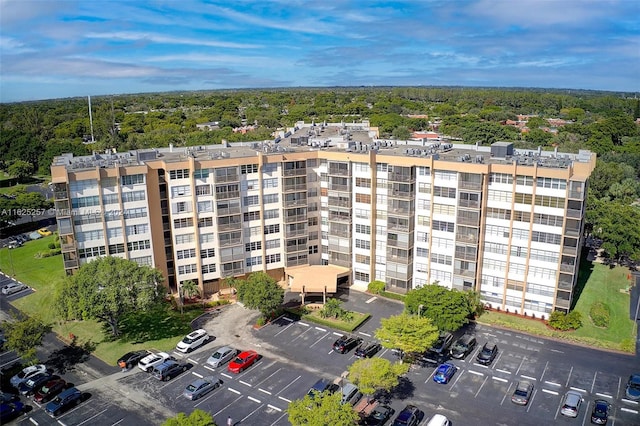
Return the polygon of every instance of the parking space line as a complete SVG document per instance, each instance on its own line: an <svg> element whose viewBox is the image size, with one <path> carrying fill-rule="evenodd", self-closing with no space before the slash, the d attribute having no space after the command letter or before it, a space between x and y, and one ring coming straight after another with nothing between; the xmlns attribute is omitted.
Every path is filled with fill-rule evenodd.
<svg viewBox="0 0 640 426"><path fill-rule="evenodd" d="M245 422L246 418L247 419L264 406L264 404L259 405L256 409L251 412L246 416L240 420L240 422L241 424Z"/></svg>
<svg viewBox="0 0 640 426"><path fill-rule="evenodd" d="M225 373L220 373L220 375L228 378L230 379L234 378L232 376Z"/></svg>
<svg viewBox="0 0 640 426"><path fill-rule="evenodd" d="M505 393L504 394L500 405L502 406L507 396L510 392L511 387L513 384L514 383L510 383Z"/></svg>
<svg viewBox="0 0 640 426"><path fill-rule="evenodd" d="M435 373L436 370L434 369L427 378L424 383L426 383L432 378Z"/></svg>
<svg viewBox="0 0 640 426"><path fill-rule="evenodd" d="M279 422L282 418L288 414L286 411L285 413L283 413L278 419L277 418L275 422L270 425L270 426L274 426L279 423Z"/></svg>
<svg viewBox="0 0 640 426"><path fill-rule="evenodd" d="M234 401L229 404L228 404L215 413L213 415L214 418L223 411L236 402L242 398L242 396L238 396Z"/></svg>
<svg viewBox="0 0 640 426"><path fill-rule="evenodd" d="M498 369L494 370L505 374L511 374L511 372L506 370L500 369Z"/></svg>
<svg viewBox="0 0 640 426"><path fill-rule="evenodd" d="M300 375L297 377L286 386L278 392L275 394L278 395L285 390L299 379L301 378L301 375ZM287 401L290 402L292 401Z"/></svg>
<svg viewBox="0 0 640 426"><path fill-rule="evenodd" d="M484 376L484 373L478 372L471 370L466 370L470 373L475 375Z"/></svg>
<svg viewBox="0 0 640 426"><path fill-rule="evenodd" d="M474 363L475 366L487 369L488 367L485 365L480 364L478 363Z"/></svg>
<svg viewBox="0 0 640 426"><path fill-rule="evenodd" d="M530 409L533 404L533 401L537 393L537 389L534 389L534 393L532 395L531 400L530 400L526 411L529 412Z"/></svg>
<svg viewBox="0 0 640 426"><path fill-rule="evenodd" d="M270 404L267 404L267 407L277 411L279 412L283 412L281 411L283 410Z"/></svg>
<svg viewBox="0 0 640 426"><path fill-rule="evenodd" d="M488 375L484 380L482 384L476 393L474 397L478 397L477 396L480 392L483 386L484 386L488 379Z"/></svg>
<svg viewBox="0 0 640 426"><path fill-rule="evenodd" d="M594 378L593 379L591 388L590 393L593 393L593 390L594 388L597 375L598 372L596 371L594 375Z"/></svg>
<svg viewBox="0 0 640 426"><path fill-rule="evenodd" d="M230 391L239 395L241 394L241 392L229 387L227 389Z"/></svg>
<svg viewBox="0 0 640 426"><path fill-rule="evenodd" d="M262 392L269 395L272 395L272 393L268 391L261 388L258 388L258 391Z"/></svg>
<svg viewBox="0 0 640 426"><path fill-rule="evenodd" d="M298 322L298 324L304 326L309 327L309 324L302 322Z"/></svg>
<svg viewBox="0 0 640 426"><path fill-rule="evenodd" d="M293 339L290 341L293 342L295 341L304 335L309 331L312 329L307 325L308 328L303 332L297 336Z"/></svg>
<svg viewBox="0 0 640 426"><path fill-rule="evenodd" d="M627 403L636 404L637 406L638 402L636 401L631 400L624 398L622 398L621 401Z"/></svg>
<svg viewBox="0 0 640 426"><path fill-rule="evenodd" d="M515 373L517 375L519 372L523 364L526 359L526 356L523 356L522 360L518 368Z"/></svg>
<svg viewBox="0 0 640 426"><path fill-rule="evenodd" d="M84 424L97 417L106 411L107 411L106 407L105 409L86 419L77 425L78 426L80 426Z"/></svg>
<svg viewBox="0 0 640 426"><path fill-rule="evenodd" d="M557 397L558 393L557 391L554 391L546 389L542 389L543 392L554 395L556 395Z"/></svg>
<svg viewBox="0 0 640 426"><path fill-rule="evenodd" d="M316 325L315 329L320 331L322 332L326 332L327 330L320 327L317 327Z"/></svg>
<svg viewBox="0 0 640 426"><path fill-rule="evenodd" d="M192 363L197 365L199 364L198 361L194 360L191 358L187 358L187 362L188 361Z"/></svg>
<svg viewBox="0 0 640 426"><path fill-rule="evenodd" d="M286 331L289 327L293 326L294 324L292 321L290 324L280 331L273 336L275 337ZM285 316L284 318L286 318Z"/></svg>
<svg viewBox="0 0 640 426"><path fill-rule="evenodd" d="M288 403L291 403L291 400L288 399L281 396L278 396L278 398Z"/></svg>
<svg viewBox="0 0 640 426"><path fill-rule="evenodd" d="M254 385L257 387L258 386L270 378L274 375L278 373L283 368L278 368L278 369L264 379ZM276 363L274 361L274 363L272 365Z"/></svg>
<svg viewBox="0 0 640 426"><path fill-rule="evenodd" d="M453 388L461 377L462 377L462 374L464 370L462 370L458 375L458 376L454 382L453 383L450 389L454 389Z"/></svg>
<svg viewBox="0 0 640 426"><path fill-rule="evenodd" d="M40 424L35 420L36 419L31 418L29 418L30 421L37 426Z"/></svg>
<svg viewBox="0 0 640 426"><path fill-rule="evenodd" d="M359 334L363 335L367 337L371 337L371 334L365 333L360 331Z"/></svg>
<svg viewBox="0 0 640 426"><path fill-rule="evenodd" d="M203 367L211 371L214 371L215 373L215 369L212 367L210 367L210 366L205 364Z"/></svg>
<svg viewBox="0 0 640 426"><path fill-rule="evenodd" d="M545 383L553 386L560 386L562 385L554 382L549 381L545 381Z"/></svg>
<svg viewBox="0 0 640 426"><path fill-rule="evenodd" d="M508 381L505 379L494 376L492 376L492 379L498 381L505 383Z"/></svg>
<svg viewBox="0 0 640 426"><path fill-rule="evenodd" d="M331 333L328 333L318 339L314 343L309 346L311 348L321 341Z"/></svg>
<svg viewBox="0 0 640 426"><path fill-rule="evenodd" d="M293 322L294 320L285 316L283 316L282 319L290 322Z"/></svg>
<svg viewBox="0 0 640 426"><path fill-rule="evenodd" d="M536 381L537 381L537 379L533 377L525 375L521 375L522 378L531 380Z"/></svg>
<svg viewBox="0 0 640 426"><path fill-rule="evenodd" d="M616 392L616 397L618 397L620 393L621 384L621 380L622 380L620 376L619 379L618 386Z"/></svg>
<svg viewBox="0 0 640 426"><path fill-rule="evenodd" d="M253 387L252 386L251 384L241 380L239 380L239 384L240 383L249 387Z"/></svg>
<svg viewBox="0 0 640 426"><path fill-rule="evenodd" d="M367 304L371 303L377 299L377 297L375 296L373 297L372 297L366 301L364 302Z"/></svg>
<svg viewBox="0 0 640 426"><path fill-rule="evenodd" d="M194 372L191 373L197 377L202 378L203 378L203 374L202 376L201 374Z"/></svg>
<svg viewBox="0 0 640 426"><path fill-rule="evenodd" d="M575 387L571 386L573 387L570 387L570 389L576 391L585 393L588 392L584 389Z"/></svg>
<svg viewBox="0 0 640 426"><path fill-rule="evenodd" d="M549 361L547 361L545 365L545 369L544 367L543 372L540 378L540 380L541 382L543 378L545 373L546 373L546 371L548 367Z"/></svg>
<svg viewBox="0 0 640 426"><path fill-rule="evenodd" d="M637 411L639 410L630 409L625 407L621 407L620 410L623 411L636 414L640 413Z"/></svg>
<svg viewBox="0 0 640 426"><path fill-rule="evenodd" d="M125 418L123 418L119 420L111 425L111 426L115 426L121 423L124 419Z"/></svg>
<svg viewBox="0 0 640 426"><path fill-rule="evenodd" d="M499 353L497 358L493 364L491 368L494 368L498 363L500 359L504 352L500 351L500 353Z"/></svg>
<svg viewBox="0 0 640 426"><path fill-rule="evenodd" d="M334 332L332 333L337 336L342 336L343 334L342 333Z"/></svg>
<svg viewBox="0 0 640 426"><path fill-rule="evenodd" d="M571 367L567 381L565 385L565 387L568 387L569 385L571 375L573 370L573 366L571 366Z"/></svg>
<svg viewBox="0 0 640 426"><path fill-rule="evenodd" d="M261 403L261 401L251 396L246 397L250 400L251 400L257 403Z"/></svg>
<svg viewBox="0 0 640 426"><path fill-rule="evenodd" d="M612 399L613 397L611 395L600 393L596 393L596 395L602 397Z"/></svg>
<svg viewBox="0 0 640 426"><path fill-rule="evenodd" d="M0 368L12 363L13 363L21 358L17 357L13 359L12 360L1 365L0 364Z"/></svg>
<svg viewBox="0 0 640 426"><path fill-rule="evenodd" d="M58 423L62 426L67 426L66 424L61 421L63 420L57 420Z"/></svg>

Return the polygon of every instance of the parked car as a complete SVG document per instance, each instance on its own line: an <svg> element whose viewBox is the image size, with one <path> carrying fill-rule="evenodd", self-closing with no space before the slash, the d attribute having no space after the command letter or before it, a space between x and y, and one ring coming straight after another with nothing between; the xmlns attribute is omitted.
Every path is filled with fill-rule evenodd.
<svg viewBox="0 0 640 426"><path fill-rule="evenodd" d="M447 362L440 365L437 369L432 379L437 383L442 384L447 384L451 379L457 370L457 367L453 363Z"/></svg>
<svg viewBox="0 0 640 426"><path fill-rule="evenodd" d="M441 414L434 414L427 423L426 426L451 426L451 422L449 421L447 417Z"/></svg>
<svg viewBox="0 0 640 426"><path fill-rule="evenodd" d="M611 407L608 401L600 399L594 401L594 405L591 416L591 423L601 425L606 425L608 421L608 417L609 413Z"/></svg>
<svg viewBox="0 0 640 426"><path fill-rule="evenodd" d="M476 358L477 362L483 365L490 365L493 361L498 353L498 349L495 343L486 342Z"/></svg>
<svg viewBox="0 0 640 426"><path fill-rule="evenodd" d="M357 347L355 352L355 356L362 358L370 358L374 356L378 352L379 352L382 347L380 343L372 342L368 343L362 343Z"/></svg>
<svg viewBox="0 0 640 426"><path fill-rule="evenodd" d="M176 349L177 350L183 353L187 353L194 350L205 343L209 340L209 336L205 329L199 329L192 332L186 336L177 344Z"/></svg>
<svg viewBox="0 0 640 426"><path fill-rule="evenodd" d="M313 397L316 394L324 392L327 392L331 394L335 393L336 391L340 389L339 385L332 383L325 379L319 379L309 390L307 394L308 395Z"/></svg>
<svg viewBox="0 0 640 426"><path fill-rule="evenodd" d="M165 352L160 352L158 353L152 353L141 359L139 363L138 362L138 367L142 370L146 372L151 372L154 367L171 358L169 354Z"/></svg>
<svg viewBox="0 0 640 426"><path fill-rule="evenodd" d="M425 414L414 405L406 405L404 409L398 414L393 423L393 426L415 426L421 421Z"/></svg>
<svg viewBox="0 0 640 426"><path fill-rule="evenodd" d="M347 404L354 405L361 399L362 395L357 386L351 383L347 383L343 385L341 390L342 394L341 400L341 404Z"/></svg>
<svg viewBox="0 0 640 426"><path fill-rule="evenodd" d="M48 371L47 370L46 366L42 364L39 364L31 366L25 368L20 372L12 377L10 380L10 384L16 388L18 388L19 384L24 381L39 373Z"/></svg>
<svg viewBox="0 0 640 426"><path fill-rule="evenodd" d="M629 378L626 386L625 393L626 397L631 400L636 401L640 400L640 374L632 374Z"/></svg>
<svg viewBox="0 0 640 426"><path fill-rule="evenodd" d="M175 377L184 372L188 370L188 365L169 359L158 365L154 368L152 373L155 378L162 381L168 381Z"/></svg>
<svg viewBox="0 0 640 426"><path fill-rule="evenodd" d="M358 346L362 342L362 338L343 335L333 343L333 350L342 354L346 353Z"/></svg>
<svg viewBox="0 0 640 426"><path fill-rule="evenodd" d="M138 350L136 351L128 352L119 359L117 363L120 368L124 370L127 370L131 368L135 365L139 363L142 359L151 354L151 352L147 350Z"/></svg>
<svg viewBox="0 0 640 426"><path fill-rule="evenodd" d="M52 235L52 230L51 232L48 228L44 227L37 230L37 233L44 237L47 236Z"/></svg>
<svg viewBox="0 0 640 426"><path fill-rule="evenodd" d="M2 391L0 391L0 403L5 403L19 401L20 399L18 395Z"/></svg>
<svg viewBox="0 0 640 426"><path fill-rule="evenodd" d="M457 340L452 346L450 352L451 357L457 359L464 359L473 351L476 346L477 342L475 336L469 334L465 334Z"/></svg>
<svg viewBox="0 0 640 426"><path fill-rule="evenodd" d="M386 405L379 404L373 411L360 422L361 425L370 426L381 426L385 425L387 421L392 417L395 412L392 408Z"/></svg>
<svg viewBox="0 0 640 426"><path fill-rule="evenodd" d="M34 375L28 379L20 383L18 387L19 394L25 396L29 396L34 393L37 389L45 383L53 378L48 372L41 372Z"/></svg>
<svg viewBox="0 0 640 426"><path fill-rule="evenodd" d="M193 401L203 396L222 385L222 380L211 376L206 376L208 377L199 378L194 381L187 386L183 392L183 396L188 399Z"/></svg>
<svg viewBox="0 0 640 426"><path fill-rule="evenodd" d="M67 384L65 380L61 378L53 378L46 382L37 389L34 394L34 401L41 403L46 402L50 400L58 394L63 391Z"/></svg>
<svg viewBox="0 0 640 426"><path fill-rule="evenodd" d="M26 285L20 283L14 282L3 286L1 290L2 294L6 295L10 295L18 292L28 288Z"/></svg>
<svg viewBox="0 0 640 426"><path fill-rule="evenodd" d="M238 351L228 346L223 346L215 351L207 360L206 363L212 367L215 368L219 367L223 365L235 357L238 353Z"/></svg>
<svg viewBox="0 0 640 426"><path fill-rule="evenodd" d="M453 334L446 332L440 334L436 342L421 356L416 358L418 361L429 364L440 364L446 361L446 356L448 355L449 349L453 340Z"/></svg>
<svg viewBox="0 0 640 426"><path fill-rule="evenodd" d="M15 401L11 402L4 402L0 403L0 424L5 424L21 415L24 411L25 407L23 403L19 401Z"/></svg>
<svg viewBox="0 0 640 426"><path fill-rule="evenodd" d="M533 392L534 386L531 382L522 380L518 382L513 393L511 397L511 401L516 404L526 406L531 398Z"/></svg>
<svg viewBox="0 0 640 426"><path fill-rule="evenodd" d="M233 360L229 363L228 367L228 371L234 373L239 373L243 371L252 365L258 360L259 356L256 351L250 350L241 353Z"/></svg>
<svg viewBox="0 0 640 426"><path fill-rule="evenodd" d="M7 243L7 247L10 249L14 249L22 246L23 244L23 242L19 240L15 239L14 239L12 240L11 240Z"/></svg>
<svg viewBox="0 0 640 426"><path fill-rule="evenodd" d="M72 406L80 403L82 399L82 394L76 387L71 387L61 393L46 405L45 410L47 413L55 417L65 411Z"/></svg>
<svg viewBox="0 0 640 426"><path fill-rule="evenodd" d="M561 414L565 416L574 418L578 416L581 405L583 401L582 395L576 391L570 390L564 395L560 410Z"/></svg>

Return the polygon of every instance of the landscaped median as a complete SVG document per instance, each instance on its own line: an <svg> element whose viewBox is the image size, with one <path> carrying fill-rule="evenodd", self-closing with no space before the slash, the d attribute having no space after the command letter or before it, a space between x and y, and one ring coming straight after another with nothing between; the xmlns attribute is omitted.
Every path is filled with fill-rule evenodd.
<svg viewBox="0 0 640 426"><path fill-rule="evenodd" d="M328 317L322 318L320 309L314 310L310 310L306 308L299 308L295 309L289 308L285 311L303 320L326 326L346 332L352 332L365 322L371 315L368 313L362 313L349 311L352 316L350 320L341 319L341 318Z"/></svg>

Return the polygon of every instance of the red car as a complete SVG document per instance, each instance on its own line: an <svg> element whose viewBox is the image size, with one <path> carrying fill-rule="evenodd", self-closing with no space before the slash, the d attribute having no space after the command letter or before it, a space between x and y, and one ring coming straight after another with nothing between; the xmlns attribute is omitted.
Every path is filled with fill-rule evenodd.
<svg viewBox="0 0 640 426"><path fill-rule="evenodd" d="M48 381L37 390L34 395L34 400L39 403L43 403L48 401L64 390L67 384L66 381L60 378L56 378Z"/></svg>
<svg viewBox="0 0 640 426"><path fill-rule="evenodd" d="M228 371L234 373L239 373L249 367L258 360L259 356L257 352L252 350L248 351L245 351L241 353L232 361L228 365Z"/></svg>

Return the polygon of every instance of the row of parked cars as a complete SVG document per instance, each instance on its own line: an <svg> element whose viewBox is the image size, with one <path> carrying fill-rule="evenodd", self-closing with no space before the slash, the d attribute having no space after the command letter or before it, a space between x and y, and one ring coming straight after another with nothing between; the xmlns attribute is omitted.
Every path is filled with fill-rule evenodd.
<svg viewBox="0 0 640 426"><path fill-rule="evenodd" d="M32 398L34 402L40 405L45 404L45 411L52 416L57 416L69 408L78 404L83 400L82 392L60 377L53 374L44 364L37 364L25 368L11 378L10 383L21 396ZM2 392L2 405L0 409L0 424L10 420L21 414L26 408L17 395Z"/></svg>

